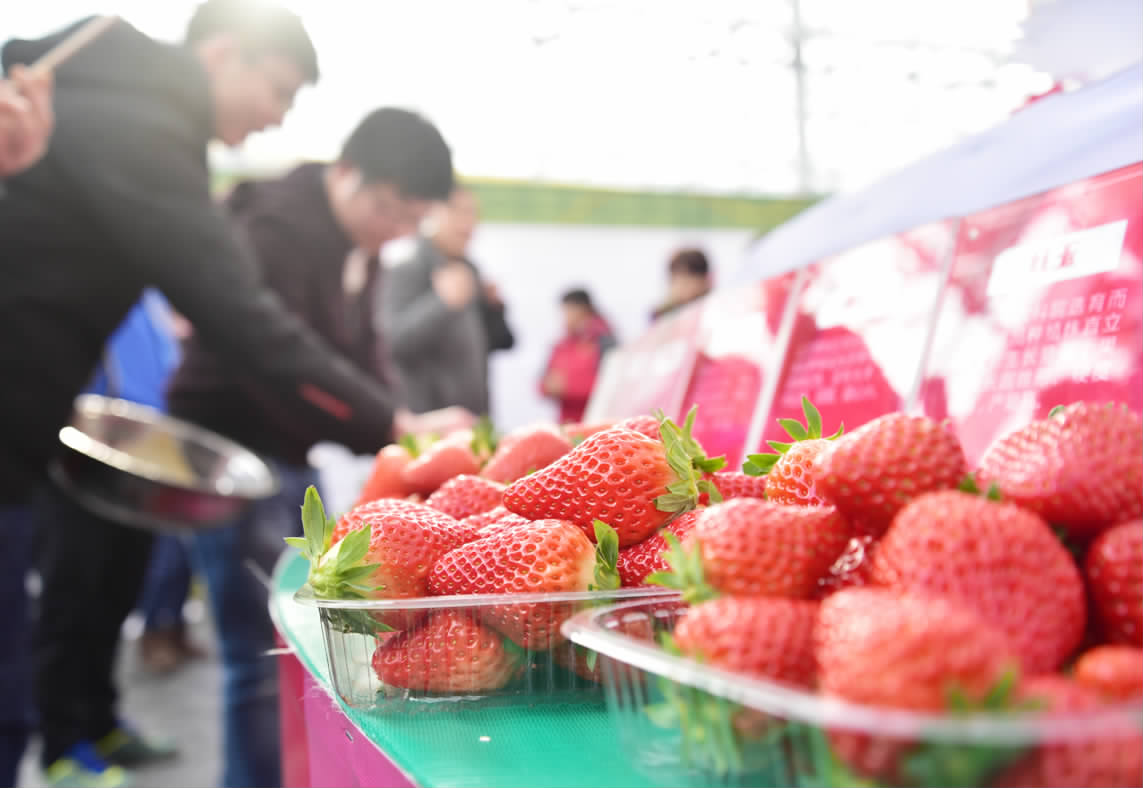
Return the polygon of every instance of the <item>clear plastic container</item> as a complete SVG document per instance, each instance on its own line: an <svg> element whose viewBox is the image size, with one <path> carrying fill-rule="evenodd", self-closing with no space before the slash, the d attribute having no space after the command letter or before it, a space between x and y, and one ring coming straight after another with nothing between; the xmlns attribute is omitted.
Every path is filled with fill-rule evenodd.
<svg viewBox="0 0 1143 788"><path fill-rule="evenodd" d="M657 643L657 632L671 631L688 606L678 601L635 601L584 611L565 623L562 631L573 642L598 653L608 707L624 749L656 785L731 786L1039 786L1052 785L1143 785L1143 703L1103 707L1097 712L1067 715L929 715L859 706L765 681L751 679L667 653Z"/></svg>
<svg viewBox="0 0 1143 788"><path fill-rule="evenodd" d="M675 592L659 588L620 589L611 591L521 594L444 596L388 600L332 600L316 598L306 585L293 596L297 602L319 609L333 690L351 707L384 712L455 708L456 703L489 705L555 701L581 701L590 696L602 704L601 669L593 652L577 647L558 633L566 619L585 609L625 601L675 597ZM510 671L493 672L495 687L489 686L486 674L470 666L474 660L456 659L466 644L450 641L433 649L427 641L402 644L401 666L415 679L391 683L383 682L373 664L379 649L393 648L395 638L406 637L445 613L461 633L481 632L499 642L499 665L510 664ZM524 638L508 637L504 620L526 620L528 632L551 633L548 643L541 637Z"/></svg>

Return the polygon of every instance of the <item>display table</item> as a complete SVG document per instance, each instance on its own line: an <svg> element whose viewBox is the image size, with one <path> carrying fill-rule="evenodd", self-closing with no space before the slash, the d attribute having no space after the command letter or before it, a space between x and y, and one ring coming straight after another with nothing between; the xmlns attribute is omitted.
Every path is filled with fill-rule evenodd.
<svg viewBox="0 0 1143 788"><path fill-rule="evenodd" d="M307 563L295 554L280 561L271 594L271 609L285 646L294 653L282 656L280 676L283 711L283 770L285 786L562 786L652 786L622 752L601 697L582 704L524 704L423 712L383 716L346 707L329 689L326 655L317 610L293 602L292 595L305 580Z"/></svg>

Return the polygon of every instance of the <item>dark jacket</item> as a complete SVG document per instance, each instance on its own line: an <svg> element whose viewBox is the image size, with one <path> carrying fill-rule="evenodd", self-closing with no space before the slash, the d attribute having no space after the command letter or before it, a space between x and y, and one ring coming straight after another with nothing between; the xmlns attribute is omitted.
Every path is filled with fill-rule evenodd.
<svg viewBox="0 0 1143 788"><path fill-rule="evenodd" d="M148 285L156 286L195 327L197 338L233 367L257 377L278 404L301 420L322 424L326 437L360 449L374 449L390 438L393 403L390 394L333 351L284 308L275 293L260 285L258 267L212 199L205 147L212 135L212 104L206 74L190 51L156 42L120 22L65 63L55 75L56 128L49 151L39 165L5 182L7 194L0 201L0 360L5 382L0 388L0 504L21 502L56 448L58 430L68 419L73 400L92 376L105 343ZM30 63L72 31L74 27L39 41L11 41L3 51L3 64Z"/></svg>
<svg viewBox="0 0 1143 788"><path fill-rule="evenodd" d="M306 164L275 180L241 182L231 191L224 205L239 231L247 238L258 262L263 282L277 294L288 309L333 348L374 380L385 382L384 361L372 320L378 269L376 258L368 261L363 285L348 294L343 283L347 258L354 245L333 217L324 182L324 164ZM308 448L327 437L324 421L307 418L281 406L256 377L233 366L194 335L184 345L185 358L168 391L171 413L220 433L266 455L297 465L304 464ZM353 446L363 452L376 451L380 443Z"/></svg>
<svg viewBox="0 0 1143 788"><path fill-rule="evenodd" d="M478 271L472 261L464 260L478 279L477 296L462 310L451 310L437 295L432 285L432 271L447 261L429 240L421 239L412 258L386 269L380 292L378 314L406 402L413 411L424 411L456 405L465 407L477 414L489 412L488 357L491 351L512 348L515 340L504 318L504 306L490 303L484 296Z"/></svg>

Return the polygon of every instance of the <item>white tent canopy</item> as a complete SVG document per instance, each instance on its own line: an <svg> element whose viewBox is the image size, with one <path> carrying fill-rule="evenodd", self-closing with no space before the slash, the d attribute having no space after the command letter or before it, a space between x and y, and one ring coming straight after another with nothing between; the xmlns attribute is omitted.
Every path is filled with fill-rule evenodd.
<svg viewBox="0 0 1143 788"><path fill-rule="evenodd" d="M757 241L734 278L739 282L777 275L846 249L943 218L960 216L1015 200L1143 160L1143 64L1137 64L1113 76L1073 92L1049 96L1019 112L997 128L975 136L885 178L862 191L826 199Z"/></svg>

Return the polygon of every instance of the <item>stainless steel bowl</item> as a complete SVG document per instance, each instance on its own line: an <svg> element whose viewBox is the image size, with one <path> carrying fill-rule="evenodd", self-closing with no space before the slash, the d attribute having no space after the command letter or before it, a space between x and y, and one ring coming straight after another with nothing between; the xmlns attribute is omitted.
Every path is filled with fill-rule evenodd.
<svg viewBox="0 0 1143 788"><path fill-rule="evenodd" d="M61 452L48 470L53 481L83 507L99 515L130 526L156 530L202 529L218 526L234 519L255 501L276 495L280 487L275 472L253 452L212 432L132 402L87 393L77 398L71 423L60 431Z"/></svg>

